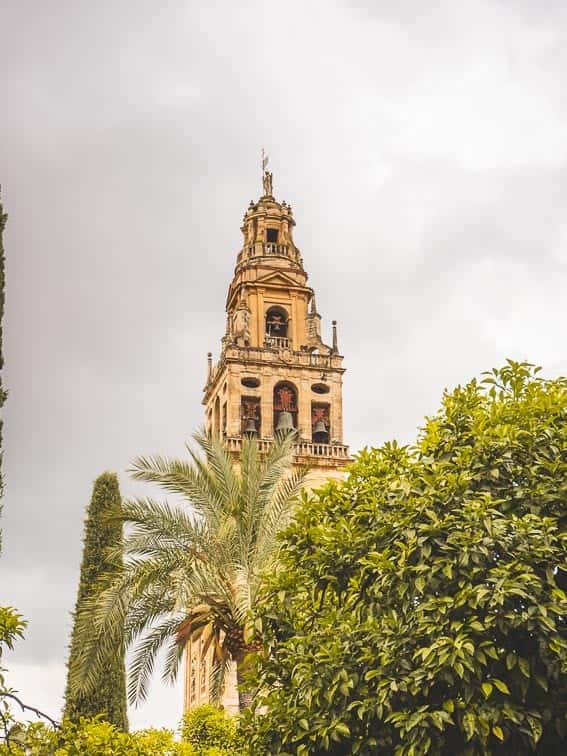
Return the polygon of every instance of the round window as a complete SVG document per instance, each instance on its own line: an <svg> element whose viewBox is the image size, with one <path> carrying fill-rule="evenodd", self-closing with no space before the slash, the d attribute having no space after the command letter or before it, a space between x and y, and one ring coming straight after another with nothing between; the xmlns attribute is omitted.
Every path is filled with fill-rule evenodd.
<svg viewBox="0 0 567 756"><path fill-rule="evenodd" d="M241 381L242 385L248 388L256 388L260 386L260 381L258 378L252 377L245 377L241 379Z"/></svg>
<svg viewBox="0 0 567 756"><path fill-rule="evenodd" d="M327 385L322 383L316 383L311 386L312 391L318 394L325 394L329 393L330 389L331 388Z"/></svg>

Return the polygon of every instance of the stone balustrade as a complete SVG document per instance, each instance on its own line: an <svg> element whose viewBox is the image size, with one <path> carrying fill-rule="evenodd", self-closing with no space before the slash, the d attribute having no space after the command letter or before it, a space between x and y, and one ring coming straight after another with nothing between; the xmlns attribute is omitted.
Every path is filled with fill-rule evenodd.
<svg viewBox="0 0 567 756"><path fill-rule="evenodd" d="M254 258L274 256L280 257L284 257L297 264L302 265L302 259L297 249L292 245L285 243L261 242L258 242L244 246L237 256L237 267L248 262Z"/></svg>
<svg viewBox="0 0 567 756"><path fill-rule="evenodd" d="M312 457L325 458L343 461L346 465L350 460L348 450L348 446L337 443L333 443L325 444L302 440L298 440L294 446L295 457ZM225 437L225 441L228 451L237 454L241 453L242 443L242 437ZM269 439L258 439L258 448L261 453L268 453L274 441Z"/></svg>
<svg viewBox="0 0 567 756"><path fill-rule="evenodd" d="M278 349L289 348L290 344L290 339L286 337L279 337L275 336L265 335L264 340L264 346L267 348Z"/></svg>
<svg viewBox="0 0 567 756"><path fill-rule="evenodd" d="M271 255L284 256L289 257L289 244L284 244L272 243L268 242L263 244L264 250L264 255Z"/></svg>

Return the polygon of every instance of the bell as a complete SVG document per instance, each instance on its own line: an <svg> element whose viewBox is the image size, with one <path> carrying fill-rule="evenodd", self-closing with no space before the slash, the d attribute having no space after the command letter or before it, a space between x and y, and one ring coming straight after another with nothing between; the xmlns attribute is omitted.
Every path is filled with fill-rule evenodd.
<svg viewBox="0 0 567 756"><path fill-rule="evenodd" d="M313 435L325 434L327 433L327 429L323 420L319 419L315 424L313 427Z"/></svg>
<svg viewBox="0 0 567 756"><path fill-rule="evenodd" d="M253 418L249 418L244 429L244 434L249 436L256 435L257 433L256 424Z"/></svg>
<svg viewBox="0 0 567 756"><path fill-rule="evenodd" d="M276 427L276 431L283 432L289 432L294 430L293 419L292 414L288 411L285 410L280 412L278 419L278 422Z"/></svg>

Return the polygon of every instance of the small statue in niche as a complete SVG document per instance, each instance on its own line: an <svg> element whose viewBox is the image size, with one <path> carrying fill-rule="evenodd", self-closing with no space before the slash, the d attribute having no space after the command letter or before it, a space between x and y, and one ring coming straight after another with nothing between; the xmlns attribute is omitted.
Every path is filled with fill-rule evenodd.
<svg viewBox="0 0 567 756"><path fill-rule="evenodd" d="M255 240L255 221L251 220L246 223L245 228L245 244L252 244Z"/></svg>
<svg viewBox="0 0 567 756"><path fill-rule="evenodd" d="M246 347L250 346L250 311L243 294L233 318L233 325L232 330L233 340L236 345L242 347Z"/></svg>
<svg viewBox="0 0 567 756"><path fill-rule="evenodd" d="M273 190L273 174L267 170L264 173L263 180L264 196L272 196Z"/></svg>

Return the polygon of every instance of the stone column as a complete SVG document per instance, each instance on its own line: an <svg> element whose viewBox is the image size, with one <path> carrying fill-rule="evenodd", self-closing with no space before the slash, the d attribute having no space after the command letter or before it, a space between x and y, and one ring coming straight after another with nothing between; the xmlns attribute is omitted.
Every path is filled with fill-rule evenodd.
<svg viewBox="0 0 567 756"><path fill-rule="evenodd" d="M310 388L311 382L309 376L301 378L297 385L299 394L298 400L299 404L298 411L298 424L300 432L300 437L311 441L311 393Z"/></svg>
<svg viewBox="0 0 567 756"><path fill-rule="evenodd" d="M336 440L343 443L342 412L342 391L341 386L342 382L340 374L337 374L331 377L331 391L328 396L331 403L331 441Z"/></svg>
<svg viewBox="0 0 567 756"><path fill-rule="evenodd" d="M277 380L272 379L271 371L267 370L262 377L261 399L262 415L262 435L269 438L273 438L274 433L273 412L273 390Z"/></svg>
<svg viewBox="0 0 567 756"><path fill-rule="evenodd" d="M297 297L296 292L292 292L291 299L291 317L292 321L291 326L292 326L290 336L292 341L291 345L293 350L299 350L298 316Z"/></svg>
<svg viewBox="0 0 567 756"><path fill-rule="evenodd" d="M264 311L265 307L264 302L264 296L265 290L262 288L257 288L257 311L256 316L258 340L258 345L261 349L264 343L265 323L265 315Z"/></svg>

